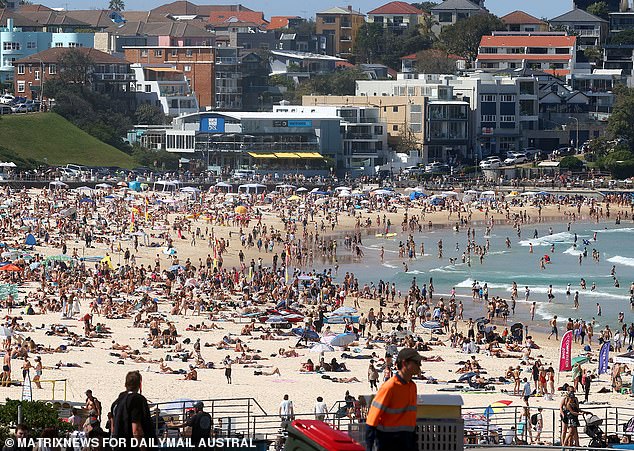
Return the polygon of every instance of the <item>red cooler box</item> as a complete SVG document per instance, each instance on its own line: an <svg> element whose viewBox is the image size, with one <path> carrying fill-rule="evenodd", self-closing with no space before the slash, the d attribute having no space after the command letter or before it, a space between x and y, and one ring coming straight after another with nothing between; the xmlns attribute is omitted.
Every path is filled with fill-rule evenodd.
<svg viewBox="0 0 634 451"><path fill-rule="evenodd" d="M332 428L324 422L316 420L294 420L287 429L288 435L285 445L284 451L365 451L365 447L353 440L348 434Z"/></svg>

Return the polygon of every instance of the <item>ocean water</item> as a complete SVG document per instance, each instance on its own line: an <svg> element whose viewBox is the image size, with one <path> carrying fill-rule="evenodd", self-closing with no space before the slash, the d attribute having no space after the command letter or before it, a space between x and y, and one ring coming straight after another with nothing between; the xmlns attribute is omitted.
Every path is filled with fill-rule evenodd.
<svg viewBox="0 0 634 451"><path fill-rule="evenodd" d="M573 223L569 232L566 223L536 224L523 226L521 237L509 226L495 226L488 237L484 237L485 227L476 227L476 242L481 245L489 238L490 248L481 265L478 255L472 255L470 266L460 260L467 243L466 228L456 232L450 229L440 229L412 234L419 252L421 240L425 246L425 256L411 259L398 259L398 243L407 239L407 234L385 239L368 236L363 241L364 258L362 262L340 264L339 275L352 270L361 283L377 283L379 279L394 284L405 293L415 276L419 286L433 278L436 298L448 294L453 286L463 300L466 314L484 313L484 306L480 303L474 304L471 298L471 287L474 280L488 284L490 296L497 295L509 300L513 280L518 284L517 320L528 319L530 302L537 301L536 318L545 323L556 314L560 319L573 318L596 319L597 323L616 325L618 312L624 311L626 322L634 322L634 312L630 307L630 285L634 280L634 228L630 224L618 226L613 224ZM540 270L540 258L547 254L552 262ZM437 242L443 240L443 259L437 258ZM554 301L549 303L546 295L549 285L553 285ZM612 266L616 266L616 276L621 286L616 289L611 272ZM573 308L573 297L576 290L580 293L578 310ZM600 257L599 263L592 259L592 250L598 250ZM525 285L530 289L529 303L524 302ZM381 264L379 253L382 245L385 249L385 260ZM579 255L587 249L587 256L579 265ZM566 285L571 284L572 296L566 297ZM597 302L602 308L602 318L597 317ZM581 278L585 279L587 287L584 291L580 286ZM507 236L511 241L511 248L507 248L505 242ZM456 264L450 264L449 258L456 258ZM404 271L403 261L408 265L408 273ZM538 231L538 238L533 238L534 230ZM596 290L590 290L594 281ZM534 250L530 254L531 243Z"/></svg>

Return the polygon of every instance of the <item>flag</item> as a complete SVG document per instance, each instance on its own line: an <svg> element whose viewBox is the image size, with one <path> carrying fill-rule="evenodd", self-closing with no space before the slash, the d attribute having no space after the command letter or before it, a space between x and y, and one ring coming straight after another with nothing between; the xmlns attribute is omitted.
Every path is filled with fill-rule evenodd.
<svg viewBox="0 0 634 451"><path fill-rule="evenodd" d="M607 373L608 369L608 365L610 346L610 341L606 341L601 347L599 355L598 372L599 375Z"/></svg>
<svg viewBox="0 0 634 451"><path fill-rule="evenodd" d="M148 221L149 217L148 208L149 202L147 196L145 198L145 220Z"/></svg>
<svg viewBox="0 0 634 451"><path fill-rule="evenodd" d="M571 352L573 336L573 331L569 329L563 336L561 341L560 352L559 367L559 371L569 371L572 369L571 360Z"/></svg>

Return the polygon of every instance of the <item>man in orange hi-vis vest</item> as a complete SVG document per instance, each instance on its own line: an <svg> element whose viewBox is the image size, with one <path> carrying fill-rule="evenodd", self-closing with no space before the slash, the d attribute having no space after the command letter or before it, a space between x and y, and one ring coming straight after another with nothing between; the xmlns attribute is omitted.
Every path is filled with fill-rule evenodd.
<svg viewBox="0 0 634 451"><path fill-rule="evenodd" d="M398 354L396 361L398 372L392 377L381 385L372 402L366 421L366 441L367 449L371 450L376 441L378 451L416 451L415 431L417 414L417 390L412 378L420 373L420 366L422 358L418 352L410 348L404 348Z"/></svg>

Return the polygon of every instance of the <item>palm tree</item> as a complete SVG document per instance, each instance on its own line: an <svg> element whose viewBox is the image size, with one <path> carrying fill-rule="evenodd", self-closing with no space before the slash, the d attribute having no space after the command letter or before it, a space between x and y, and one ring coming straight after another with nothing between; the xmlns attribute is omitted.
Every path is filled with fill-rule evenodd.
<svg viewBox="0 0 634 451"><path fill-rule="evenodd" d="M124 0L110 0L109 5L109 9L116 11L122 11L125 9L125 5Z"/></svg>

